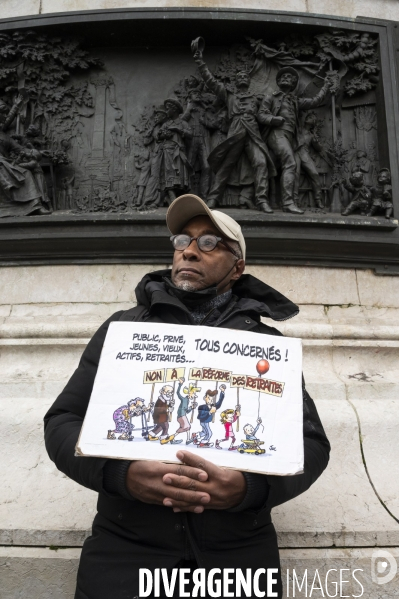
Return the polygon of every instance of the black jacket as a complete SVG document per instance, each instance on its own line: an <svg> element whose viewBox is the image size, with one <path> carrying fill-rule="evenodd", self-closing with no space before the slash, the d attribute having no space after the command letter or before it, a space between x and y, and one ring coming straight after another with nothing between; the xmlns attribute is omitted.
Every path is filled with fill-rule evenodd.
<svg viewBox="0 0 399 599"><path fill-rule="evenodd" d="M200 515L175 513L169 508L129 500L124 493L109 493L109 486L104 486L104 471L112 469L116 461L97 458L75 457L74 450L89 401L105 336L110 322L117 320L136 320L137 309L116 312L96 332L84 352L77 369L45 417L45 438L47 450L58 469L77 482L99 493L98 510L92 537L85 544L78 579L78 588L83 589L96 575L95 560L107 559L111 563L110 548L114 542L116 555L126 540L132 559L148 568L148 559L154 567L170 568L193 552L198 562L205 567L257 567L274 567L279 564L276 535L270 517L270 509L301 494L311 486L327 466L330 447L312 399L303 387L304 473L296 476L271 476L253 475L247 479L247 484L256 486L257 479L267 480L268 490L267 501L260 510L223 511L206 510ZM215 308L201 324L275 335L282 335L277 330L262 323L261 316L283 321L297 314L299 308L278 292L250 275L245 275L234 285L232 299L221 313ZM176 297L168 293L164 278L170 276L170 271L165 270L147 274L135 289L138 303L142 308L141 321L194 325L189 309ZM107 591L100 593L106 583L102 581L97 592L90 594L87 589L78 597L108 598ZM107 526L112 530L112 544L107 535L100 550L100 538ZM115 587L110 586L109 595L117 598L131 595L115 593ZM120 558L113 563L114 570L121 566ZM82 569L86 558L87 577ZM100 557L94 558L98 549Z"/></svg>

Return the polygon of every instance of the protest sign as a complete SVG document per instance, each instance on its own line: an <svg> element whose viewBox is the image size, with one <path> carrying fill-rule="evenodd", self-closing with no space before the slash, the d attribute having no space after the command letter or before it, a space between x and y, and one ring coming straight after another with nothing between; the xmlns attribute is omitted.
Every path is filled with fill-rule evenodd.
<svg viewBox="0 0 399 599"><path fill-rule="evenodd" d="M176 451L186 449L197 453L218 465L242 470L279 475L293 475L303 471L302 360L301 340L219 328L149 323L112 322L107 333L90 401L76 450L77 455L127 459L160 460L166 462L177 462Z"/></svg>

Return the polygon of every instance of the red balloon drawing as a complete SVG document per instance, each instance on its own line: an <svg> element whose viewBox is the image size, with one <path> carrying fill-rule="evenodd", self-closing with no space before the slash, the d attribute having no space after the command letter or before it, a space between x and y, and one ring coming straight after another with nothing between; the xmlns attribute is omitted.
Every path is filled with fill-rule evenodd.
<svg viewBox="0 0 399 599"><path fill-rule="evenodd" d="M256 366L257 371L259 374L261 376L266 373L267 373L270 367L269 363L267 360L263 359L259 361Z"/></svg>

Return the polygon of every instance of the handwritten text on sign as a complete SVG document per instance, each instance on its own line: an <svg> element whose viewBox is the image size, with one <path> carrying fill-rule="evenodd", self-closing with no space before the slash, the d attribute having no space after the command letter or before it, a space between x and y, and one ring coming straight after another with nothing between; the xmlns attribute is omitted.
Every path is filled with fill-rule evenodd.
<svg viewBox="0 0 399 599"><path fill-rule="evenodd" d="M230 371L221 370L217 369L209 368L190 368L190 379L205 381L208 380L208 381L229 382L231 373Z"/></svg>

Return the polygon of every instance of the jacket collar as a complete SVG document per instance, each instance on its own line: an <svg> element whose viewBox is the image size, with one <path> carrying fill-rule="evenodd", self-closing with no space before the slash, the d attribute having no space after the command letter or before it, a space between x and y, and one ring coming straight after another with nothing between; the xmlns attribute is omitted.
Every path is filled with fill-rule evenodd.
<svg viewBox="0 0 399 599"><path fill-rule="evenodd" d="M299 312L298 306L276 290L251 275L245 274L235 283L232 289L234 298L233 310L229 311L229 316L238 312L252 312L256 318L267 317L277 321L284 321L296 316ZM166 277L170 278L171 272L170 268L146 274L135 289L137 302L145 306L150 312L163 304L183 311L189 315L189 310L179 299L168 293L163 278Z"/></svg>

